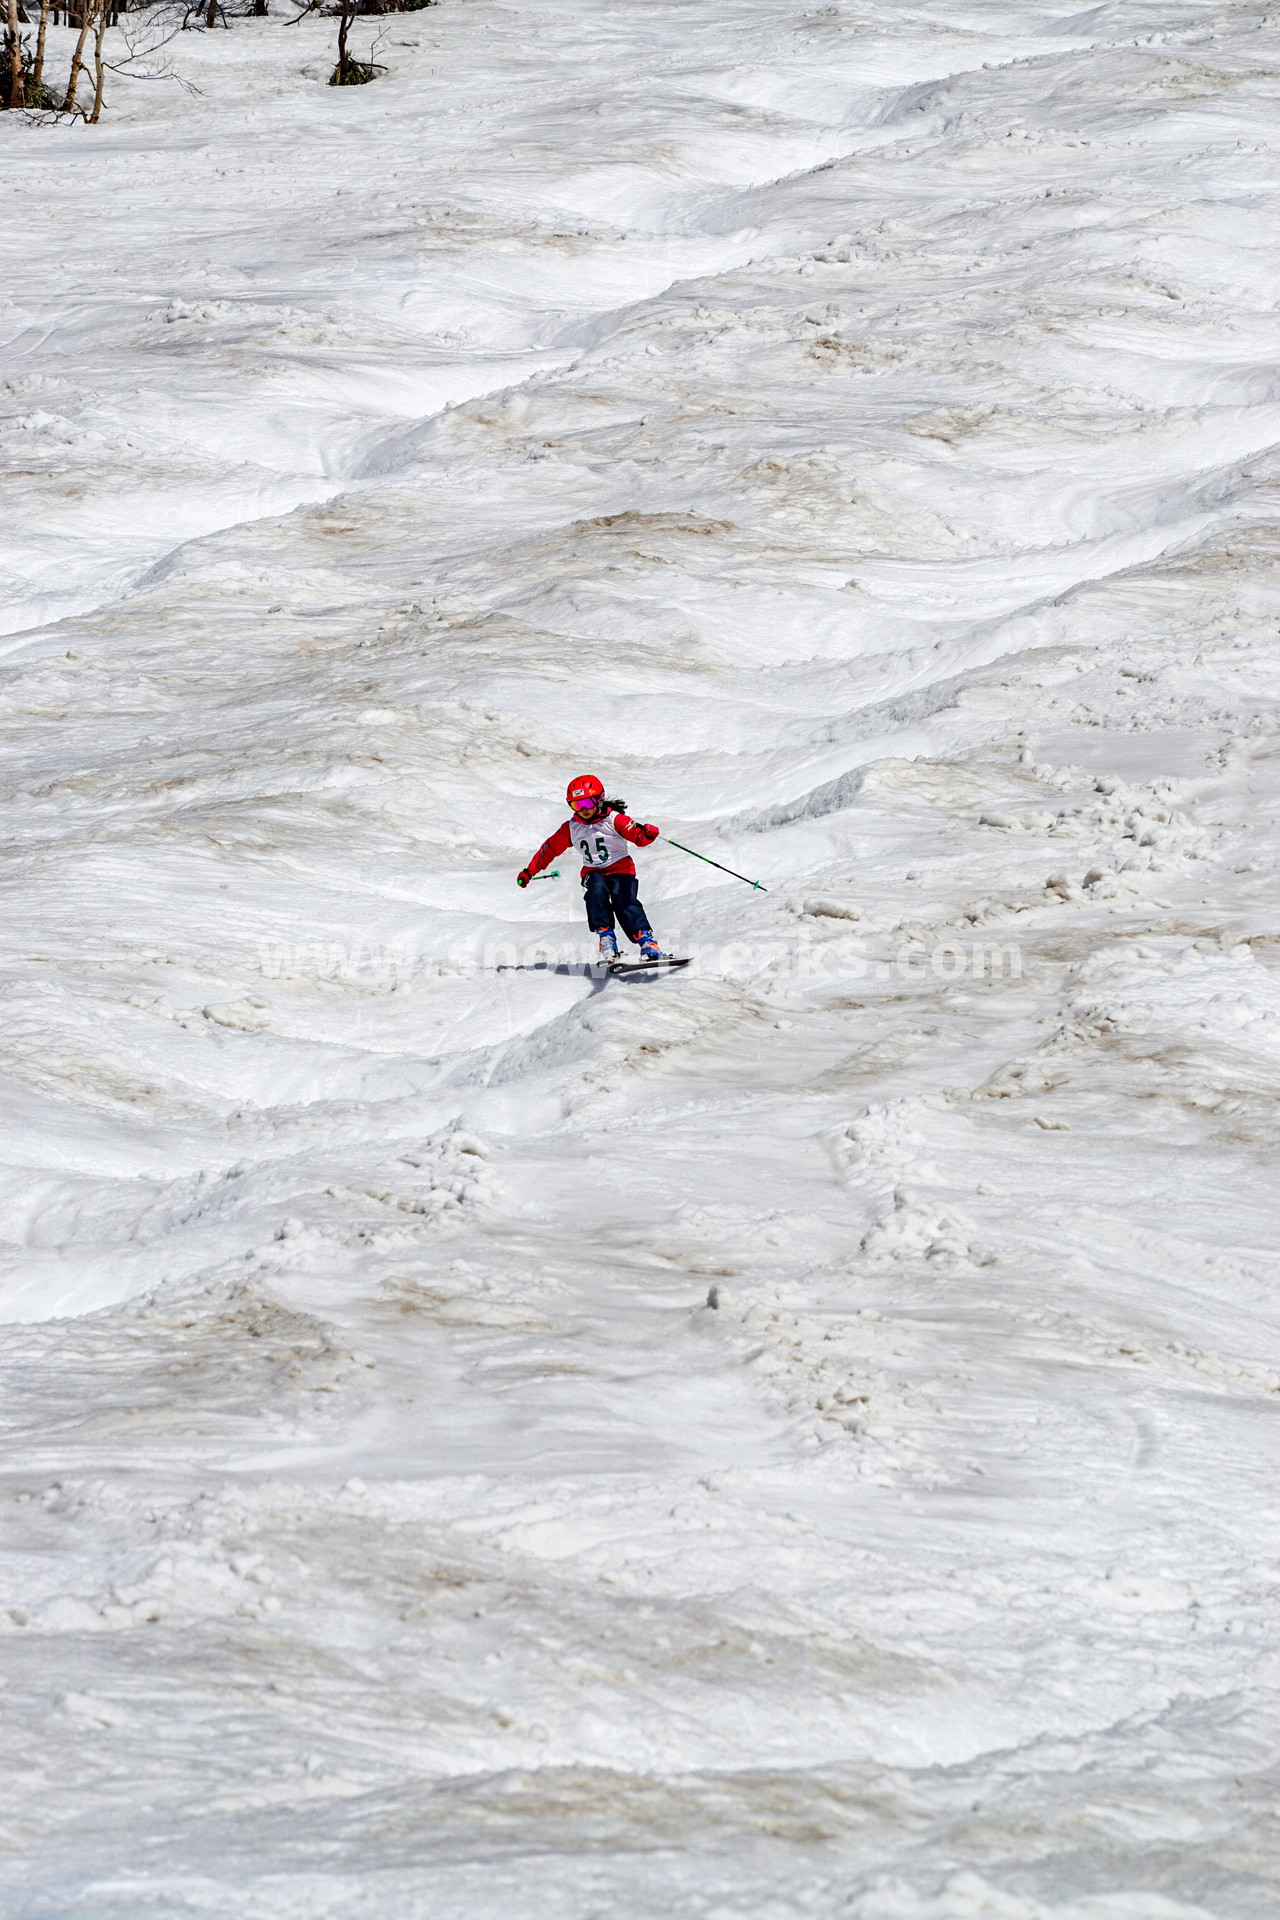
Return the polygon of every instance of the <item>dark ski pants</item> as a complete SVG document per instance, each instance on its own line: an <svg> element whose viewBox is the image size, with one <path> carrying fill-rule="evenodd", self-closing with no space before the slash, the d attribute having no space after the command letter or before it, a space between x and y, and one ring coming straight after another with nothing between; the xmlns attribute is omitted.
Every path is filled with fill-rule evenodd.
<svg viewBox="0 0 1280 1920"><path fill-rule="evenodd" d="M583 878L586 912L590 927L596 934L614 930L615 917L633 944L649 929L648 919L638 898L638 878L633 874L590 871Z"/></svg>

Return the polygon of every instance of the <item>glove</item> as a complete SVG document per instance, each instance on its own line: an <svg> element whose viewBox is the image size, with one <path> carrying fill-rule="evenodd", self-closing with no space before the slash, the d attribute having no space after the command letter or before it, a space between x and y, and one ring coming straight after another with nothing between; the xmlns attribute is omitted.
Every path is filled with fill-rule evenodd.
<svg viewBox="0 0 1280 1920"><path fill-rule="evenodd" d="M533 877L528 869L524 869L518 874L516 883L518 887L523 888L527 887Z"/></svg>
<svg viewBox="0 0 1280 1920"><path fill-rule="evenodd" d="M654 824L638 825L638 831L642 836L646 845L651 844L659 835L659 830Z"/></svg>

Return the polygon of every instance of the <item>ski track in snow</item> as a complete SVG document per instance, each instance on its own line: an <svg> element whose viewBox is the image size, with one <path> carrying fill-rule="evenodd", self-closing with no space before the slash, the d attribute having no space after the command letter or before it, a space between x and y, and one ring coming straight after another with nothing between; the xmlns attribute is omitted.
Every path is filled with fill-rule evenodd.
<svg viewBox="0 0 1280 1920"><path fill-rule="evenodd" d="M1280 942L1276 904L1280 395L1277 20L1260 1L770 6L763 0L450 0L384 24L377 85L330 92L331 25L258 20L176 43L176 79L113 87L100 129L0 121L11 206L0 307L6 858L0 1288L6 1318L0 1620L4 1912L15 1920L594 1920L1272 1920L1280 1900L1276 1826ZM518 895L512 875L556 821L566 775L590 766L668 832L766 884L751 892L660 843L642 858L643 892L665 944L698 957L681 977L601 982L570 876Z"/></svg>

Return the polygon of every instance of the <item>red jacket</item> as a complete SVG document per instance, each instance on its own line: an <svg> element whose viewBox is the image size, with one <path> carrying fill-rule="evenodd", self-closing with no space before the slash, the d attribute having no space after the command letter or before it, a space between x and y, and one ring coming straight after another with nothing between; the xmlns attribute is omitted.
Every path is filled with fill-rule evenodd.
<svg viewBox="0 0 1280 1920"><path fill-rule="evenodd" d="M621 812L607 812L598 820L584 822L578 819L567 820L546 839L528 864L527 872L532 876L541 872L557 857L576 845L582 856L581 873L583 877L592 872L635 875L635 866L630 856L621 851L621 841L645 847L658 837L657 827L637 823Z"/></svg>

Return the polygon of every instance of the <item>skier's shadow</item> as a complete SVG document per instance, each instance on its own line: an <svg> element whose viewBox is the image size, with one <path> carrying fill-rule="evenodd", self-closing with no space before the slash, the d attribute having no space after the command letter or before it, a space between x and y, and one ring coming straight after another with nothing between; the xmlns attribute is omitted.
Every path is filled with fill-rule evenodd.
<svg viewBox="0 0 1280 1920"><path fill-rule="evenodd" d="M563 963L513 963L509 965L497 965L492 970L497 974L512 972L537 972L555 976L585 978L591 983L592 997L600 992L611 978L624 977L634 985L647 977L644 969L628 972L621 976L613 976L607 970L601 974L593 964L585 963L572 965ZM650 981L659 977L656 968L648 977Z"/></svg>
<svg viewBox="0 0 1280 1920"><path fill-rule="evenodd" d="M563 963L535 962L526 964L522 963L498 964L493 969L496 973L515 972L538 972L566 976L594 976L596 969L589 963L569 964Z"/></svg>

